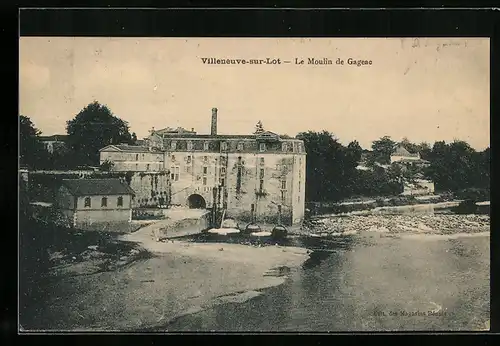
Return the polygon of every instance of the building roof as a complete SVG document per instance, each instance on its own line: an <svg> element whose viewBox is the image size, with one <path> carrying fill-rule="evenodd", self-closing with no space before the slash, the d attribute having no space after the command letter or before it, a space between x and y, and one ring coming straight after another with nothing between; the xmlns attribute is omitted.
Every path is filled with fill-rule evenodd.
<svg viewBox="0 0 500 346"><path fill-rule="evenodd" d="M187 134L196 134L196 130L195 132L193 128L191 131L186 129L182 127L172 128L168 127L163 129L157 130L153 130L153 133L155 133L159 135L164 135L162 134L168 135Z"/></svg>
<svg viewBox="0 0 500 346"><path fill-rule="evenodd" d="M406 159L404 158L396 162L407 163L419 163L423 164L426 163L430 163L429 161L425 160L418 158L420 159Z"/></svg>
<svg viewBox="0 0 500 346"><path fill-rule="evenodd" d="M405 148L401 145L396 148L396 149L392 154L392 156L411 157L419 157L419 154L417 153L413 154L411 153Z"/></svg>
<svg viewBox="0 0 500 346"><path fill-rule="evenodd" d="M66 187L74 196L95 195L135 195L134 190L125 182L119 179L62 179L62 185Z"/></svg>
<svg viewBox="0 0 500 346"><path fill-rule="evenodd" d="M67 140L68 136L66 135L52 135L50 136L41 136L38 138L42 141L59 141L63 142Z"/></svg>
<svg viewBox="0 0 500 346"><path fill-rule="evenodd" d="M99 150L102 151L119 151L140 152L161 152L153 149L150 150L149 147L146 146L136 145L120 144L118 145L109 145Z"/></svg>

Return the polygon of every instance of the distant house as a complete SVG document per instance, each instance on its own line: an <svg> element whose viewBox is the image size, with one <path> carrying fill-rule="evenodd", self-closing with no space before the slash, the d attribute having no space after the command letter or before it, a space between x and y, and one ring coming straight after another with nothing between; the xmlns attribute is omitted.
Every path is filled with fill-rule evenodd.
<svg viewBox="0 0 500 346"><path fill-rule="evenodd" d="M65 147L67 138L67 135L53 135L51 136L40 136L40 140L44 146L44 147L49 153L53 153L53 152Z"/></svg>
<svg viewBox="0 0 500 346"><path fill-rule="evenodd" d="M434 194L435 189L434 184L432 181L425 179L420 175L417 175L415 180L412 182L405 182L403 185L403 190L402 195L430 195Z"/></svg>
<svg viewBox="0 0 500 346"><path fill-rule="evenodd" d="M131 221L132 215L132 199L135 193L128 185L127 183L119 179L64 179L57 193L56 202L57 206L63 217L63 223L68 226L80 229L102 229L112 226L126 225Z"/></svg>
<svg viewBox="0 0 500 346"><path fill-rule="evenodd" d="M405 148L401 145L399 145L391 155L390 158L391 164L395 162L418 162L423 163L427 161L423 160L422 160L419 153L411 153Z"/></svg>
<svg viewBox="0 0 500 346"><path fill-rule="evenodd" d="M144 146L121 144L118 145L109 145L101 149L100 150L100 165L107 161L113 162L112 171L133 171L137 172L144 171L164 171L164 152Z"/></svg>

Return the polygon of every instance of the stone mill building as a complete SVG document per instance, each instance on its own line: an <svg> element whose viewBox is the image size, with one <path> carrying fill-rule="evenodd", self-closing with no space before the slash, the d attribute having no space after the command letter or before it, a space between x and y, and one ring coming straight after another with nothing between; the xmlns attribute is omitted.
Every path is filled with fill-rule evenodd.
<svg viewBox="0 0 500 346"><path fill-rule="evenodd" d="M225 209L227 216L243 221L249 221L253 210L257 222L277 222L278 206L281 206L282 223L293 224L302 222L304 214L306 154L303 141L297 139L285 138L275 133L258 129L254 134L244 135L233 135L217 134L218 110L213 107L211 119L211 134L199 134L192 130L166 128L159 130L152 130L141 146L108 146L100 150L100 162L110 161L114 171L168 172L170 179L170 204L195 208L210 208L216 203L217 207Z"/></svg>

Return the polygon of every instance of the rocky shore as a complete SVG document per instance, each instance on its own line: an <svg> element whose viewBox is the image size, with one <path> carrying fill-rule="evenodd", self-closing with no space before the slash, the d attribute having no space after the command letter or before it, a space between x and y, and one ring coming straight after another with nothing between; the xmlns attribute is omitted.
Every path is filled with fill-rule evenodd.
<svg viewBox="0 0 500 346"><path fill-rule="evenodd" d="M316 235L346 235L364 232L399 233L440 234L473 233L488 232L490 229L490 216L486 215L465 215L437 214L435 215L381 215L345 216L322 218L311 221L303 227L302 232L307 234Z"/></svg>

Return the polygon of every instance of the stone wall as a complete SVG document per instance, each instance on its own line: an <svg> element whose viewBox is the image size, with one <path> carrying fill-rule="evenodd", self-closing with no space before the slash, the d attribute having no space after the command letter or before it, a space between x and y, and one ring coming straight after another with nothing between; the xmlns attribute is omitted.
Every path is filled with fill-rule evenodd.
<svg viewBox="0 0 500 346"><path fill-rule="evenodd" d="M194 194L201 196L205 202L206 208L211 208L214 202L212 189L216 186L223 185L220 196L216 203L222 208L227 209L228 217L244 220L250 220L250 213L253 205L257 222L277 222L278 216L278 205L282 205L282 219L283 223L301 222L303 217L305 191L305 155L301 154L288 153L209 153L177 152L169 155L168 159L169 165L168 169L173 173L172 186L172 205L189 206L189 197Z"/></svg>
<svg viewBox="0 0 500 346"><path fill-rule="evenodd" d="M134 173L130 179L130 186L136 193L132 206L133 208L142 207L157 207L170 205L170 182L168 173L164 172L137 172L139 173Z"/></svg>
<svg viewBox="0 0 500 346"><path fill-rule="evenodd" d="M30 189L29 193L32 200L37 201L44 201L52 203L56 203L56 195L61 185L61 179L110 178L123 178L136 193L132 203L132 208L143 207L157 207L161 205L167 206L170 201L170 177L168 172L131 172L127 171L121 172L94 172L88 171L84 172L74 171L48 171L46 172L38 172L34 174L30 174Z"/></svg>

